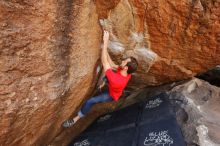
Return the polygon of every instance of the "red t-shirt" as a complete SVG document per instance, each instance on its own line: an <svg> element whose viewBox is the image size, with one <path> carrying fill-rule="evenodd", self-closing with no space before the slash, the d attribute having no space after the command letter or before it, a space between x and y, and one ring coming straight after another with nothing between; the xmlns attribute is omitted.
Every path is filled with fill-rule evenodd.
<svg viewBox="0 0 220 146"><path fill-rule="evenodd" d="M109 93L112 98L116 101L117 101L122 94L122 93L128 82L131 77L131 74L129 74L125 77L126 76L121 75L120 70L120 68L118 68L116 73L111 70L113 69L109 68L110 69L106 70L106 73L105 73L109 83Z"/></svg>

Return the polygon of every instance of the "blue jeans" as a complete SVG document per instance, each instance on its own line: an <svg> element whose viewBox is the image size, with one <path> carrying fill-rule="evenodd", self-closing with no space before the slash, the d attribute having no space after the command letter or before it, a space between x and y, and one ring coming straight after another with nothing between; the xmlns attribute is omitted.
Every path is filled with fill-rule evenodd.
<svg viewBox="0 0 220 146"><path fill-rule="evenodd" d="M113 100L111 96L110 97L109 92L104 92L97 96L95 96L86 101L86 102L82 107L80 111L78 112L78 116L80 117L84 117L90 110L93 105L94 104L98 103L111 101Z"/></svg>

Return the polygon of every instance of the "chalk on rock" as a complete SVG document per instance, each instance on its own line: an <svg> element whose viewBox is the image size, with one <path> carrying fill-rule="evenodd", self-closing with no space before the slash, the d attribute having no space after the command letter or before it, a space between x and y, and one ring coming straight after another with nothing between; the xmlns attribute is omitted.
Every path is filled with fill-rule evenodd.
<svg viewBox="0 0 220 146"><path fill-rule="evenodd" d="M103 26L104 26L105 22L104 19L99 19L100 25Z"/></svg>
<svg viewBox="0 0 220 146"><path fill-rule="evenodd" d="M157 54L149 49L144 47L136 49L134 51L137 55L142 57L143 58L150 59L152 61L153 61L157 58ZM149 60L145 60L148 61L149 61Z"/></svg>
<svg viewBox="0 0 220 146"><path fill-rule="evenodd" d="M124 52L125 50L124 45L119 42L115 41L109 41L109 43L108 47L110 50L112 52L116 54L120 54Z"/></svg>
<svg viewBox="0 0 220 146"><path fill-rule="evenodd" d="M132 39L136 42L140 43L143 42L144 37L143 33L141 33L133 32L132 34L131 32Z"/></svg>

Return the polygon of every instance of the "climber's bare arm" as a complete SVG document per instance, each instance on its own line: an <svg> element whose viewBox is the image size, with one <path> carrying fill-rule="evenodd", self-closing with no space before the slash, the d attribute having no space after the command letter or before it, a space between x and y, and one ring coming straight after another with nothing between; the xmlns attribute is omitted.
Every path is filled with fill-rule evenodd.
<svg viewBox="0 0 220 146"><path fill-rule="evenodd" d="M119 66L120 65L116 65L112 60L108 52L107 53L107 59L112 69L113 67L114 70L118 70L117 69Z"/></svg>
<svg viewBox="0 0 220 146"><path fill-rule="evenodd" d="M107 47L109 39L109 33L106 31L104 31L103 38L104 45L103 46L101 59L104 70L105 73L110 67L111 69L110 63L108 61L108 56Z"/></svg>

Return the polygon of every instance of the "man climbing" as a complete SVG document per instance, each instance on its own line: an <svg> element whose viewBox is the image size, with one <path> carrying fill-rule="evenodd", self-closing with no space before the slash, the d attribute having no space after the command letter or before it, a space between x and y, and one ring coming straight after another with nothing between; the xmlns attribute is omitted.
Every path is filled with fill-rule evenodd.
<svg viewBox="0 0 220 146"><path fill-rule="evenodd" d="M131 77L131 74L137 70L137 66L138 66L137 60L133 57L129 57L125 59L122 60L121 65L116 65L111 59L107 51L107 49L109 38L109 32L105 31L104 32L103 39L104 45L102 50L102 54L101 59L105 74L108 80L108 91L101 94L97 96L93 97L86 101L86 102L82 107L77 116L72 119L69 119L63 122L62 125L65 128L71 127L73 125L81 118L85 116L88 113L92 106L94 104L102 102L106 102L114 100L114 101L118 101L118 100L122 94L122 93L128 82ZM114 73L112 69L116 69L117 71L115 72Z"/></svg>

